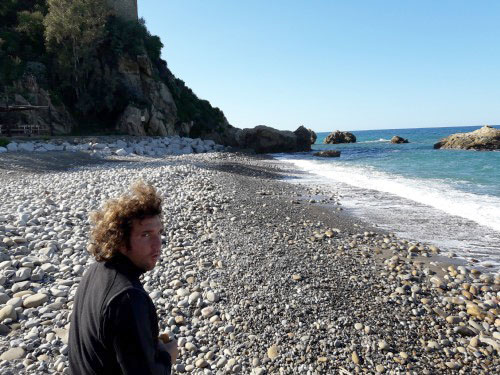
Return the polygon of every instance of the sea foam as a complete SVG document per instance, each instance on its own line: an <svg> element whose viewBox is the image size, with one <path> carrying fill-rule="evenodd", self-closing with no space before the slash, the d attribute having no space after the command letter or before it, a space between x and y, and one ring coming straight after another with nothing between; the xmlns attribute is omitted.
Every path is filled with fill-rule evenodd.
<svg viewBox="0 0 500 375"><path fill-rule="evenodd" d="M438 209L450 215L458 216L472 221L500 232L500 197L476 194L459 190L452 185L444 181L404 177L379 171L371 167L350 165L340 165L329 162L315 161L316 160L284 159L279 159L290 162L304 170L332 181L344 183L355 187L387 193Z"/></svg>

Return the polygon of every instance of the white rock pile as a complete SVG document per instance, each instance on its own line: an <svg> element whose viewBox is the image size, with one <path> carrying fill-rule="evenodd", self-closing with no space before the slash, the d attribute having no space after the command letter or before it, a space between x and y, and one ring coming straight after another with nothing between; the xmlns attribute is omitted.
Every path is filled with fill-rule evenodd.
<svg viewBox="0 0 500 375"><path fill-rule="evenodd" d="M225 147L210 140L195 139L186 137L173 136L171 137L142 137L138 139L129 139L131 140L120 139L110 142L106 142L106 137L101 137L101 141L87 141L75 139L71 142L64 140L43 141L43 140L21 142L17 141L10 142L6 147L0 147L0 153L9 152L43 152L54 151L87 152L94 156L105 157L114 155L121 156L126 156L141 155L153 157L157 156L180 155L199 153L219 152L225 150Z"/></svg>

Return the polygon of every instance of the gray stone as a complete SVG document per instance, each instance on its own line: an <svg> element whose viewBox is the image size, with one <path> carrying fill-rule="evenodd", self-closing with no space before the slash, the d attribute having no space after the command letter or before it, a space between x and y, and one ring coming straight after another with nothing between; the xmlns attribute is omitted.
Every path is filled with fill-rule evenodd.
<svg viewBox="0 0 500 375"><path fill-rule="evenodd" d="M0 357L0 360L5 360L7 361L19 359L24 357L25 351L23 348L17 347L16 348L12 348L3 353Z"/></svg>
<svg viewBox="0 0 500 375"><path fill-rule="evenodd" d="M17 314L15 310L15 307L11 305L7 305L0 309L0 323L5 320L8 319L16 320L17 318Z"/></svg>
<svg viewBox="0 0 500 375"><path fill-rule="evenodd" d="M44 304L48 300L48 296L45 294L40 293L29 296L23 302L23 306L26 308L34 308Z"/></svg>
<svg viewBox="0 0 500 375"><path fill-rule="evenodd" d="M22 281L28 280L30 278L32 271L32 269L27 267L21 267L16 273L13 279L13 281L17 282Z"/></svg>
<svg viewBox="0 0 500 375"><path fill-rule="evenodd" d="M22 298L20 297L13 297L15 298L11 298L8 302L7 300L7 305L10 305L14 307L14 308L21 307L22 305Z"/></svg>

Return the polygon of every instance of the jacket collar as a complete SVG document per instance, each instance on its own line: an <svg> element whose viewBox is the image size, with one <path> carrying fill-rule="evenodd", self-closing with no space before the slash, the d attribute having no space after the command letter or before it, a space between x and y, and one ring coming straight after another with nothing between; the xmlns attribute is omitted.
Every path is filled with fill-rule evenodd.
<svg viewBox="0 0 500 375"><path fill-rule="evenodd" d="M146 272L145 270L141 269L134 265L130 259L121 253L117 253L107 262L110 266L114 268L118 271L126 275L130 276L134 278L139 278L142 274Z"/></svg>

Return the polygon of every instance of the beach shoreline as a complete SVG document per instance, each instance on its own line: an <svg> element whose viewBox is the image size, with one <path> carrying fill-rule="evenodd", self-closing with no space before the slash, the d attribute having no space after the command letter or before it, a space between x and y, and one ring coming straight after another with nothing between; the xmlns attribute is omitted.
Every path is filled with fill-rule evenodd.
<svg viewBox="0 0 500 375"><path fill-rule="evenodd" d="M199 374L218 373L286 374L305 373L318 374L367 372L372 373L406 372L411 374L494 373L500 371L498 300L500 279L446 263L430 264L438 259L437 250L427 245L405 240L341 211L342 199L333 194L285 181L292 175L288 167L268 156L220 153L161 158L85 158L85 167L75 168L80 160L72 153L59 153L59 159L44 155L37 166L19 154L11 166L0 167L0 177L10 185L2 188L4 220L0 225L1 250L11 263L0 271L29 268L27 257L37 257L40 265L59 263L59 268L47 271L44 278L31 282L21 297L14 297L12 275L4 281L4 293L10 298L22 298L18 319L3 321L5 335L0 337L0 355L21 346L24 352L20 358L2 361L2 372L13 370L18 363L25 364L21 371L65 371L67 364L63 340L56 340L58 329L67 329L73 294L83 271L91 262L83 244L89 227L84 216L105 198L122 192L130 181L142 178L153 183L165 197L166 246L159 266L147 275L145 285L159 311L160 325L179 339L181 353L175 371ZM38 205L51 199L54 219L64 218L72 223L66 237L50 239L56 242L52 253L42 251L36 232L56 228L48 213L38 225L19 222L19 202L6 201L29 191ZM30 311L22 305L25 298L46 293L47 301ZM39 310L49 305L57 312L43 320ZM28 337L35 323L45 323L35 337ZM29 243L7 243L6 238L21 237ZM49 192L44 198L36 195L45 188ZM12 160L2 154L0 164ZM28 203L25 208L35 217ZM57 287L67 294L51 290ZM434 256L421 257L424 252Z"/></svg>

